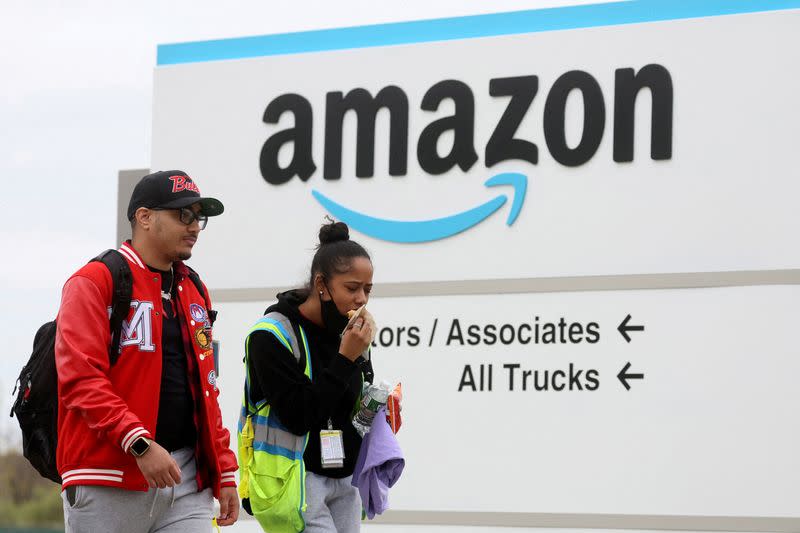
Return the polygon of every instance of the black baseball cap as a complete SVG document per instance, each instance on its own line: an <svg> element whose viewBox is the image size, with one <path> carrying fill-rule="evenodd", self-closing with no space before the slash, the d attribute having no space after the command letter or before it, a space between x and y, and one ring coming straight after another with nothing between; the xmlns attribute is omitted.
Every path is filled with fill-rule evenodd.
<svg viewBox="0 0 800 533"><path fill-rule="evenodd" d="M199 190L193 180L185 172L178 170L156 172L143 177L135 187L131 196L127 212L128 220L132 220L138 207L176 209L200 203L200 213L207 216L216 216L223 213L224 207L220 201L214 198L202 197Z"/></svg>

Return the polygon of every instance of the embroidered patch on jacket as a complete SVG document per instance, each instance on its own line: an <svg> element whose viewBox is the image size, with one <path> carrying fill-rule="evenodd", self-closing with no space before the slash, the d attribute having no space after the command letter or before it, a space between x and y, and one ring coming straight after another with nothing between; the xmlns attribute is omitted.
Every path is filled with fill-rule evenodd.
<svg viewBox="0 0 800 533"><path fill-rule="evenodd" d="M130 318L122 322L120 334L120 350L125 347L137 345L140 351L149 352L155 351L155 346L153 338L153 332L152 317L154 306L152 302L148 301L131 300L130 306L134 310ZM111 312L109 307L109 317Z"/></svg>
<svg viewBox="0 0 800 533"><path fill-rule="evenodd" d="M193 320L198 323L202 323L206 325L206 327L210 327L210 324L206 310L200 305L195 303L191 303L189 308L190 310L190 314Z"/></svg>
<svg viewBox="0 0 800 533"><path fill-rule="evenodd" d="M199 346L203 349L208 349L211 345L210 336L204 328L198 328L195 333L195 337L197 341Z"/></svg>

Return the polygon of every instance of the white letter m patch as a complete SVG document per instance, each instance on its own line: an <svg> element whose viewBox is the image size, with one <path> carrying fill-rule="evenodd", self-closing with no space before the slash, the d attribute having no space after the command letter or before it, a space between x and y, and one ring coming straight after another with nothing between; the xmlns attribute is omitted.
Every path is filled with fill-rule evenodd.
<svg viewBox="0 0 800 533"><path fill-rule="evenodd" d="M132 300L130 305L134 310L132 317L128 320L123 320L121 329L120 342L120 349L127 346L138 345L140 351L152 352L156 350L153 342L152 321L152 314L154 307L152 302Z"/></svg>

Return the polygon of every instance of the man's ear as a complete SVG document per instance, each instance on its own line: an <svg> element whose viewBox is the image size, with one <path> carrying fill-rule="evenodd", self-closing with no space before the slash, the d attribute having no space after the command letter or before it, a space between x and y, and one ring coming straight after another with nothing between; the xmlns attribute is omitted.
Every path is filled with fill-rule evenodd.
<svg viewBox="0 0 800 533"><path fill-rule="evenodd" d="M134 218L138 227L146 231L152 227L155 212L149 209L141 207L137 209L134 215Z"/></svg>

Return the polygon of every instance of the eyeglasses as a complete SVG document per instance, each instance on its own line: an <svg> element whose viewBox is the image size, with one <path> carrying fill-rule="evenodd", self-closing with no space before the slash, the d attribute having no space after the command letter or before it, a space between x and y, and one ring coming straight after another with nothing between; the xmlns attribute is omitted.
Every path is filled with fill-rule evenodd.
<svg viewBox="0 0 800 533"><path fill-rule="evenodd" d="M182 223L188 226L192 224L196 220L199 225L199 229L202 230L206 227L208 219L207 215L196 213L192 210L186 207L177 209L163 208L150 208L155 211L178 210L179 212L179 218Z"/></svg>

